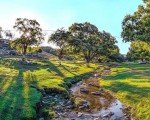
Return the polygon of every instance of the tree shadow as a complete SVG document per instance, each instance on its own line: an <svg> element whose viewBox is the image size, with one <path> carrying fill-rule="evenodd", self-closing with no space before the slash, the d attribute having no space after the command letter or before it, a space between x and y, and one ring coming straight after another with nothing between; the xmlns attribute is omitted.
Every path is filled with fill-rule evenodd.
<svg viewBox="0 0 150 120"><path fill-rule="evenodd" d="M34 96L36 98L33 98L33 94L37 90L33 90L33 88L30 88L30 87L27 82L23 80L23 73L27 71L29 69L24 68L24 66L19 66L21 65L13 61L12 63L8 65L10 69L11 68L12 68L18 71L18 75L12 78L11 80L5 79L5 77L0 77L1 81L6 81L1 84L1 90L6 89L2 94L0 97L0 119L10 119L14 120L27 119L36 119L36 113L34 109L36 102L38 102L37 96ZM30 70L34 70L33 68ZM37 69L36 67L35 69ZM8 87L5 87L6 86Z"/></svg>
<svg viewBox="0 0 150 120"><path fill-rule="evenodd" d="M43 62L47 64L46 67L48 67L48 71L51 72L52 71L56 72L59 76L64 77L65 77L64 74L60 71L58 67L53 64L53 63L48 60L46 60Z"/></svg>
<svg viewBox="0 0 150 120"><path fill-rule="evenodd" d="M139 79L143 77L139 74L137 73L139 72L135 72L127 71L125 72L117 72L117 74L115 75L104 76L102 77L106 80L124 80L132 78L133 79Z"/></svg>
<svg viewBox="0 0 150 120"><path fill-rule="evenodd" d="M67 69L64 65L61 65L62 68L68 72L74 75L76 75L76 74Z"/></svg>
<svg viewBox="0 0 150 120"><path fill-rule="evenodd" d="M18 119L19 118L20 112L22 108L23 104L22 93L23 89L22 80L20 80L21 76L22 76L22 72L19 71L18 76L14 78L10 81L6 81L9 82L9 85L7 89L3 95L2 95L3 97L1 101L0 118L5 119L15 119L16 115ZM10 118L7 118L8 117Z"/></svg>
<svg viewBox="0 0 150 120"><path fill-rule="evenodd" d="M109 86L102 86L105 88L115 93L120 92L128 92L132 95L128 96L130 95L126 95L127 99L129 99L133 102L137 102L138 100L135 98L131 96L133 95L137 95L141 97L141 98L144 97L148 97L148 96L150 92L150 88L148 87L138 87L134 85L130 85L126 83L120 82L114 82Z"/></svg>

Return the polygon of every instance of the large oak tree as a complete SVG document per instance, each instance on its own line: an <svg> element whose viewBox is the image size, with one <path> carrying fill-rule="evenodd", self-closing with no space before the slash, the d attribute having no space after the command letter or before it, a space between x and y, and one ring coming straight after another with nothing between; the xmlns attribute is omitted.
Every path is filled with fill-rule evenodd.
<svg viewBox="0 0 150 120"><path fill-rule="evenodd" d="M89 66L89 64L91 61L92 60L99 55L106 54L109 52L110 48L113 48L116 42L116 40L111 34L104 31L102 32L100 32L96 26L91 24L87 22L83 23L75 23L69 28L69 32L71 32L72 36L72 40L71 38L69 42L73 47L75 52L80 53L82 54L86 62L86 65Z"/></svg>

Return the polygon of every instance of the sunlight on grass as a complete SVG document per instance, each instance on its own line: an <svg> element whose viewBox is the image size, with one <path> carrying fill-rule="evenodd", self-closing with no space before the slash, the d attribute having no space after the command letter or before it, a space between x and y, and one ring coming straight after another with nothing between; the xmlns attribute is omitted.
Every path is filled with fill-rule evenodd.
<svg viewBox="0 0 150 120"><path fill-rule="evenodd" d="M36 117L35 104L40 101L41 93L36 90L36 89L31 87L31 85L41 89L47 88L50 89L50 88L54 89L54 88L65 93L67 92L67 88L66 85L71 84L72 84L71 81L75 79L78 81L81 80L84 75L87 76L89 73L94 71L99 65L93 64L91 62L91 67L87 68L85 64L82 62L77 62L76 64L73 62L67 61L63 61L62 65L58 66L58 61L54 59L52 60L45 59L41 60L34 59L31 61L35 64L33 65L21 65L20 60L19 58L7 59L1 59L0 62L0 114L0 118L10 120L15 119L13 120L26 119L36 119Z"/></svg>
<svg viewBox="0 0 150 120"><path fill-rule="evenodd" d="M100 80L101 85L106 89L110 91L120 100L128 106L132 107L131 108L131 113L132 113L135 120L137 119L144 120L149 120L150 118L150 78L150 74L146 75L144 74L147 69L150 69L150 65L144 65L134 64L132 65L121 65L111 69L111 75L105 76L101 79Z"/></svg>

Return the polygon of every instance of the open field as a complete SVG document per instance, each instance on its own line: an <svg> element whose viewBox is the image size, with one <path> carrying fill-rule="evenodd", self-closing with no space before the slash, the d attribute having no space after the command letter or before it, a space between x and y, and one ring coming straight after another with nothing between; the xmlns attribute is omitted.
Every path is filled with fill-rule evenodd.
<svg viewBox="0 0 150 120"><path fill-rule="evenodd" d="M107 90L111 91L114 95L115 96L126 105L131 107L131 111L132 115L135 120L150 120L150 64L121 64L116 67L111 69L111 75L105 76L101 79L100 80L101 85Z"/></svg>
<svg viewBox="0 0 150 120"><path fill-rule="evenodd" d="M43 89L45 88L56 89L62 93L67 93L68 87L75 81L79 81L91 75L92 72L99 66L104 67L101 65L95 64L91 64L88 69L82 61L79 62L63 61L62 65L58 66L57 60L53 59L53 60L46 59L42 60L32 59L33 65L21 65L19 58L6 58L0 60L0 119L5 120L9 120L16 119L14 120L25 119L36 119L36 111L35 107L36 103L40 101L41 93L31 86L35 86L36 88ZM131 113L135 120L149 120L150 118L149 113L150 115L150 73L149 75L150 64L121 64L116 67L111 68L111 75L103 76L102 80L100 77L100 83L105 89L110 91L121 101L126 105L131 107Z"/></svg>
<svg viewBox="0 0 150 120"><path fill-rule="evenodd" d="M6 59L6 58L0 60L0 119L3 120L7 119L6 120L31 119L35 119L36 115L35 104L40 101L41 93L36 90L36 89L31 87L31 85L41 89L46 88L55 88L65 93L67 92L67 86L69 86L70 85L72 80L76 79L77 81L81 80L84 75L85 77L95 70L98 66L99 65L93 64L92 63L90 68L87 68L83 62L75 62L77 63L67 61L63 62L61 66L58 66L56 60L51 60L47 59L43 60L39 60L33 59L32 61L36 64L30 65L21 65L20 61L16 58L12 59Z"/></svg>

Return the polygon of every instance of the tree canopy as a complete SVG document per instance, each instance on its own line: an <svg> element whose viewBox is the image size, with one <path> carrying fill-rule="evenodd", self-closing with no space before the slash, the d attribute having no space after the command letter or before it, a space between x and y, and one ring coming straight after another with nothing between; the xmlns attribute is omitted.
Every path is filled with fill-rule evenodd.
<svg viewBox="0 0 150 120"><path fill-rule="evenodd" d="M143 0L144 4L138 6L138 10L133 13L135 14L131 15L126 15L122 23L122 28L123 30L121 35L122 35L124 41L127 42L138 40L141 40L146 42L150 42L150 14L150 1L148 0Z"/></svg>
<svg viewBox="0 0 150 120"><path fill-rule="evenodd" d="M84 23L75 23L70 27L69 28L69 32L71 32L72 36L72 40L71 38L69 42L73 47L74 51L80 53L78 52L82 53L83 56L86 62L87 66L89 66L90 61L97 56L101 54L106 54L110 49L114 47L114 45L116 42L116 40L111 34L104 31L102 32L100 32L96 26L90 23L86 22Z"/></svg>
<svg viewBox="0 0 150 120"><path fill-rule="evenodd" d="M127 59L130 60L138 60L141 59L139 60L149 59L150 53L150 47L148 43L141 41L135 41L133 42L132 42L130 46L129 51L127 54Z"/></svg>
<svg viewBox="0 0 150 120"><path fill-rule="evenodd" d="M25 55L27 51L27 48L30 46L35 45L39 45L44 38L42 33L42 29L40 28L40 24L35 20L31 20L24 18L17 18L15 23L14 28L21 34L20 37L16 38L12 43L12 46L17 48L21 49L23 54Z"/></svg>
<svg viewBox="0 0 150 120"><path fill-rule="evenodd" d="M54 32L56 33L51 34L48 40L48 42L51 42L55 44L59 47L56 51L56 55L58 56L59 64L60 66L61 64L61 60L63 57L63 56L67 51L68 45L68 41L70 34L70 33L63 28L59 29L58 29Z"/></svg>

